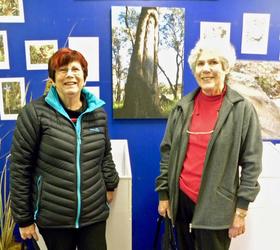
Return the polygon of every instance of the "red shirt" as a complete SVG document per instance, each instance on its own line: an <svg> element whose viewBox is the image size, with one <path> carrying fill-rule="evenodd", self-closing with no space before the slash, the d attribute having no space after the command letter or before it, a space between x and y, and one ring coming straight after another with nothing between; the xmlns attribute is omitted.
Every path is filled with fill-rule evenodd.
<svg viewBox="0 0 280 250"><path fill-rule="evenodd" d="M188 131L189 135L189 139L185 157L179 181L179 185L181 190L192 200L196 203L198 198L200 187L204 164L206 154L208 145L212 135L218 117L218 113L220 109L223 99L225 93L225 89L222 94L217 96L206 96L201 90L195 98L194 104L194 108L190 125Z"/></svg>

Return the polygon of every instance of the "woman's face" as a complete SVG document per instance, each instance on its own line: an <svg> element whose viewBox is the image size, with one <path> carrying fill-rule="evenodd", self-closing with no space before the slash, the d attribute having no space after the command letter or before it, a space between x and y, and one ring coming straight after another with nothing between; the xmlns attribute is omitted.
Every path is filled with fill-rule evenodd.
<svg viewBox="0 0 280 250"><path fill-rule="evenodd" d="M62 99L63 100L69 98L75 97L76 96L80 97L80 95L81 91L85 84L84 79L84 74L81 65L78 61L74 61L66 65L62 66L58 68L55 72L55 79L56 79L55 83L56 89L59 95Z"/></svg>
<svg viewBox="0 0 280 250"><path fill-rule="evenodd" d="M222 93L224 86L225 74L226 76L227 72L224 68L220 59L215 51L209 50L204 50L200 55L196 63L195 70L195 77L204 94L209 95L218 95Z"/></svg>

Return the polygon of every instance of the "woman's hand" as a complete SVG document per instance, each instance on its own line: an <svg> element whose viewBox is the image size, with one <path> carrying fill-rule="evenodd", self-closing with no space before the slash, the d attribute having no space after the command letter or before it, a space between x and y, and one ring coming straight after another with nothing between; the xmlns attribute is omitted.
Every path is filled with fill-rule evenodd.
<svg viewBox="0 0 280 250"><path fill-rule="evenodd" d="M35 224L32 224L26 227L20 227L19 229L21 237L23 240L30 239L32 239L32 236L37 242L39 238L36 232L36 229Z"/></svg>
<svg viewBox="0 0 280 250"><path fill-rule="evenodd" d="M160 200L159 203L158 208L158 212L161 216L165 217L166 215L167 212L168 217L171 218L170 214L169 201L170 200Z"/></svg>
<svg viewBox="0 0 280 250"><path fill-rule="evenodd" d="M114 191L107 191L107 202L110 203L112 202L114 195Z"/></svg>
<svg viewBox="0 0 280 250"><path fill-rule="evenodd" d="M247 210L237 208L234 218L232 226L229 229L229 238L234 238L244 233L245 231L245 219L247 211Z"/></svg>

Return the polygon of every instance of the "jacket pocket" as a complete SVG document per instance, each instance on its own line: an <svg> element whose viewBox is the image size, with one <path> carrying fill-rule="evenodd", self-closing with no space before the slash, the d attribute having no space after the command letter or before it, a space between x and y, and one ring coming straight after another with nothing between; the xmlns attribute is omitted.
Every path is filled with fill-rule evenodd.
<svg viewBox="0 0 280 250"><path fill-rule="evenodd" d="M42 190L42 176L38 176L36 180L36 189L35 202L34 219L35 220L37 220L40 206Z"/></svg>
<svg viewBox="0 0 280 250"><path fill-rule="evenodd" d="M107 200L107 190L105 181L103 177L100 178L102 178L102 185L101 190L103 190L104 194L104 200L106 208L106 209L110 209L110 205ZM102 172L101 175L102 176Z"/></svg>
<svg viewBox="0 0 280 250"><path fill-rule="evenodd" d="M217 193L227 199L231 201L234 201L235 197L235 194L222 187L219 186L217 189Z"/></svg>

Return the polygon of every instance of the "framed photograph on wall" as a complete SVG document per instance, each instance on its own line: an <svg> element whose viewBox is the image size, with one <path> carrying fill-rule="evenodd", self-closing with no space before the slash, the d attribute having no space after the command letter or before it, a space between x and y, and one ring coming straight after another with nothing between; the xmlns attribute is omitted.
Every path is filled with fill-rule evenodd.
<svg viewBox="0 0 280 250"><path fill-rule="evenodd" d="M58 45L57 40L28 40L30 41L25 41L26 64L27 70L43 70L48 69L48 61L51 56L57 51L58 47Z"/></svg>
<svg viewBox="0 0 280 250"><path fill-rule="evenodd" d="M262 138L265 140L280 140L280 87L279 83L280 61L268 61L246 60L237 60L228 77L229 86L234 89L245 98L249 100L254 106L258 115L261 126L262 134Z"/></svg>
<svg viewBox="0 0 280 250"><path fill-rule="evenodd" d="M7 41L7 32L3 30L0 30L0 69L10 69L9 62L8 44Z"/></svg>
<svg viewBox="0 0 280 250"><path fill-rule="evenodd" d="M144 119L167 118L170 111L182 96L183 85L184 65L185 9L183 8L144 7L124 6L112 6L112 57L113 113L115 119ZM125 25L128 21L129 28Z"/></svg>
<svg viewBox="0 0 280 250"><path fill-rule="evenodd" d="M1 0L0 3L1 8L0 9L0 23L23 23L24 21L24 17L23 0Z"/></svg>
<svg viewBox="0 0 280 250"><path fill-rule="evenodd" d="M0 116L1 120L16 120L18 114L21 109L25 104L25 83L24 78L20 77L16 78L0 78Z"/></svg>

